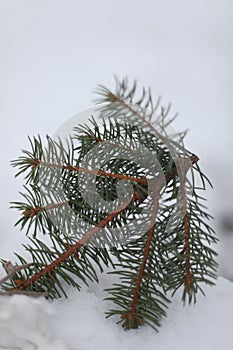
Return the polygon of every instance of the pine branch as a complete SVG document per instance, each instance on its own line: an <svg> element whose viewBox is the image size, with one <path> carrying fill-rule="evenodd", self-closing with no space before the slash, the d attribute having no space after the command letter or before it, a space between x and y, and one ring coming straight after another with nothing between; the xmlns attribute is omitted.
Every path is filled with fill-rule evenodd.
<svg viewBox="0 0 233 350"><path fill-rule="evenodd" d="M123 202L115 212L110 214L105 218L98 223L95 227L90 230L77 242L71 246L68 247L66 251L36 274L19 284L13 289L15 290L26 289L32 284L42 277L50 274L73 254L77 254L77 252L80 248L88 243L95 234L96 234L110 222L111 222L113 218L117 216L123 211L124 211L128 204L128 202L124 203ZM139 193L135 193L132 198L132 201L139 199L138 194Z"/></svg>
<svg viewBox="0 0 233 350"><path fill-rule="evenodd" d="M117 92L115 95L113 92L101 85L99 87L96 92L99 96L103 97L96 100L97 105L98 104L104 104L104 107L101 106L101 115L104 118L108 117L121 118L127 118L132 124L136 124L139 122L140 127L146 127L149 133L151 132L158 137L159 140L171 150L175 145L184 150L183 145L175 144L171 137L167 137L166 133L166 129L170 122L174 120L174 117L168 122L163 126L160 119L159 123L157 119L155 122L157 129L151 121L152 116L154 115L157 110L159 105L159 100L154 109L152 104L148 114L148 106L151 105L152 100L151 95L149 90L144 109L139 107L142 102L145 97L146 97L146 93L144 89L143 90L142 98L138 101L134 102L134 106L138 108L133 108L133 98L135 91L135 82L130 90L130 93L125 94L128 88L128 82L126 78L122 83L116 80L117 89L116 87ZM163 113L162 114L162 121L166 117L170 107L169 107L167 112ZM162 132L164 132L166 136L162 135L162 133L158 131L158 127L160 127ZM182 139L180 138L180 143ZM162 110L164 112L163 107Z"/></svg>
<svg viewBox="0 0 233 350"><path fill-rule="evenodd" d="M35 264L33 264L33 263L21 265L22 266L13 266L11 262L8 261L8 262L4 264L5 269L8 273L5 277L0 280L0 286L2 286L6 281L10 279L15 275L17 271L23 270ZM18 294L23 295L38 297L43 296L48 296L48 292L41 292L25 291L21 291L13 290L11 291L3 291L5 292L0 291L0 295L7 296Z"/></svg>
<svg viewBox="0 0 233 350"><path fill-rule="evenodd" d="M65 146L60 139L56 141L47 136L47 146L43 146L40 137L29 139L31 151L24 150L22 156L11 164L19 169L16 176L25 174L23 201L12 203L12 207L20 210L22 214L17 223L29 236L30 244L23 245L32 260L28 262L21 256L16 254L19 263L14 266L8 263L7 275L0 281L0 285L3 290L0 294L9 295L16 293L36 296L43 295L54 298L66 295L63 281L79 289L82 283L98 280L97 267L102 273L105 267L110 265L115 269L111 273L119 277L120 282L107 289L109 295L108 299L118 307L108 311L107 316L120 315L120 321L125 329L135 328L145 323L158 330L162 317L166 315L166 309L169 302L167 295L168 290L174 292L183 287L183 301L195 302L198 290L204 293L201 283L212 284L215 278L217 264L214 259L216 254L210 246L217 241L213 230L208 223L211 217L202 203L203 198L198 194L210 183L198 164L199 158L184 147L185 133L168 132L170 126L175 117L167 118L171 108L160 107L160 98L154 105L150 89L144 89L138 98L136 81L130 87L126 78L121 81L117 80L115 93L101 85L98 91L100 107L100 119L98 123L92 116L88 123L74 128L74 135ZM42 232L49 244L39 238ZM2 260L3 266L7 262Z"/></svg>
<svg viewBox="0 0 233 350"><path fill-rule="evenodd" d="M68 246L67 250L49 264L47 265L41 270L31 277L25 281L18 283L14 290L18 290L22 289L25 290L31 286L34 283L40 279L44 276L48 276L65 261L73 254L77 254L77 251L84 245L88 243L90 239L110 222L111 222L114 217L118 216L121 212L125 210L128 204L123 203L123 205L117 210L114 213L110 214L98 224L91 230L85 234L83 238L74 244L70 246ZM31 208L23 212L23 215L29 215L30 220L35 215L44 209L45 211L54 209L64 205L66 206L69 202L60 203L51 205L44 207L39 207ZM166 182L170 181L174 176L178 176L174 166L170 173L166 174ZM139 192L135 190L133 197L131 202L136 201L140 201L144 198L139 197L142 195ZM197 158L193 157L192 160L195 163Z"/></svg>
<svg viewBox="0 0 233 350"><path fill-rule="evenodd" d="M88 174L98 175L111 178L122 180L127 180L136 182L141 184L144 185L146 184L146 179L142 178L131 177L126 175L120 174L116 174L94 169L87 169L80 167L75 167L68 165L63 165L51 163L42 162L38 160L37 161L37 166L44 166L49 168L53 168L71 171Z"/></svg>
<svg viewBox="0 0 233 350"><path fill-rule="evenodd" d="M124 321L124 327L127 329L138 328L138 325L142 324L143 320L143 316L138 314L137 306L140 296L140 292L145 272L148 259L150 253L152 240L155 232L155 224L156 218L158 213L159 199L160 192L163 185L163 180L162 182L162 186L159 183L159 181L155 181L155 199L153 205L153 214L151 218L150 227L144 249L142 262L140 268L135 284L132 301L131 302L129 311L127 313L123 313L121 317Z"/></svg>

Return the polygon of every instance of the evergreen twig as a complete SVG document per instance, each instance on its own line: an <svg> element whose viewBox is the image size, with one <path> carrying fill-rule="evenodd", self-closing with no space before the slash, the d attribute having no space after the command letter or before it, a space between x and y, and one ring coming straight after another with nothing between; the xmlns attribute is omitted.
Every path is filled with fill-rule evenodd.
<svg viewBox="0 0 233 350"><path fill-rule="evenodd" d="M120 315L120 321L125 329L137 328L144 322L157 330L169 304L168 291L174 292L183 287L182 301L195 302L198 290L204 293L202 284L213 284L216 277L215 251L210 246L217 241L214 232L208 222L212 218L202 203L201 191L206 189L206 184L211 184L206 176L200 169L198 157L186 149L183 142L186 133L168 133L174 117L168 118L170 107L159 110L160 99L154 105L150 91L143 88L142 95L138 98L136 81L131 87L126 78L121 81L116 80L116 91L114 92L102 86L98 88L100 122L91 117L88 124L80 125L74 128L74 134L66 147L61 140L56 141L47 136L47 146L44 147L40 137L30 139L31 151L23 151L23 155L11 163L19 169L17 175L25 174L23 201L12 203L12 207L20 210L22 214L17 223L29 236L30 244L24 245L25 250L29 253L31 261L27 262L21 255L16 254L18 262L14 267L11 263L1 260L8 274L0 281L1 295L21 294L56 298L66 294L63 282L80 289L82 284L98 280L97 268L103 273L105 266L112 266L112 273L120 280L107 289L108 295L107 300L116 306L107 312L107 317ZM132 194L128 194L127 184L131 184ZM46 240L40 240L41 232L46 236Z"/></svg>

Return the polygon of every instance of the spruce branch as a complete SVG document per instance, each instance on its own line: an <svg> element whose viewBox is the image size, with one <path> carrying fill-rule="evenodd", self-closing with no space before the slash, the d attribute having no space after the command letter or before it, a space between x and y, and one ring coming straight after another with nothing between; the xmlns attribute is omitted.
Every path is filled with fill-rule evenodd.
<svg viewBox="0 0 233 350"><path fill-rule="evenodd" d="M138 325L142 324L143 320L143 315L140 315L140 312L138 312L137 307L139 302L140 296L140 291L142 287L142 282L145 275L146 266L147 264L150 252L152 240L155 232L155 223L158 211L159 201L159 197L162 185L161 187L158 180L154 185L155 185L154 189L155 193L155 199L153 203L153 214L151 218L150 228L148 232L147 238L144 249L142 262L139 271L138 275L136 279L135 284L133 296L128 313L123 313L121 317L124 321L124 327L127 329L138 328ZM163 186L163 180L162 183ZM145 319L145 314L144 317Z"/></svg>
<svg viewBox="0 0 233 350"><path fill-rule="evenodd" d="M8 280L12 278L13 278L17 271L23 270L35 264L32 263L26 264L19 266L13 266L13 264L9 261L5 263L4 266L5 269L8 273L5 277L0 280L0 286L1 286ZM38 297L43 296L48 296L48 292L39 292L27 291L14 290L10 291L0 291L0 295L7 296L18 294L23 295Z"/></svg>
<svg viewBox="0 0 233 350"><path fill-rule="evenodd" d="M87 169L80 167L75 167L68 165L63 165L50 163L42 162L38 160L36 162L36 166L44 166L49 168L53 168L77 172L88 174L91 174L98 175L121 180L125 180L134 181L141 184L145 185L147 179L132 177L122 174L116 174L94 169ZM110 145L115 145L113 144L112 144Z"/></svg>
<svg viewBox="0 0 233 350"><path fill-rule="evenodd" d="M76 254L79 249L83 246L88 243L90 239L110 222L111 222L113 218L123 211L126 207L128 203L122 203L120 207L113 213L110 213L107 217L102 220L93 228L89 231L77 242L71 246L68 246L67 250L43 269L39 272L17 286L16 289L26 289L32 284L36 281L44 276L44 275L51 274L51 272L59 266L65 261L73 254ZM135 196L131 199L134 200L137 198L137 194L135 194Z"/></svg>
<svg viewBox="0 0 233 350"><path fill-rule="evenodd" d="M202 284L213 284L216 277L215 251L211 247L217 240L213 230L209 224L211 217L204 205L200 191L204 191L210 182L199 166L199 158L184 147L185 132L177 133L172 128L172 122L176 116L169 118L170 105L166 108L160 106L160 98L154 105L150 89L143 88L139 96L136 81L130 86L128 79L116 80L116 88L114 92L102 86L97 89L99 121L92 116L87 124L79 125L74 128L74 133L68 141L54 140L47 135L45 147L40 137L29 138L31 150L24 150L22 156L11 163L18 169L16 176L24 175L25 183L22 202L12 202L12 207L20 211L21 215L16 224L26 231L30 243L23 246L30 257L29 261L17 253L18 264L14 265L1 260L8 274L0 282L1 289L0 294L9 295L16 293L53 298L67 296L64 282L78 289L92 281L98 282L98 271L103 272L109 265L114 269L110 272L120 280L107 289L109 303L116 305L107 312L107 317L119 315L122 326L126 329L137 328L144 323L158 330L169 303L168 290L174 294L178 289L183 288L182 301L195 302L198 291L204 293Z"/></svg>

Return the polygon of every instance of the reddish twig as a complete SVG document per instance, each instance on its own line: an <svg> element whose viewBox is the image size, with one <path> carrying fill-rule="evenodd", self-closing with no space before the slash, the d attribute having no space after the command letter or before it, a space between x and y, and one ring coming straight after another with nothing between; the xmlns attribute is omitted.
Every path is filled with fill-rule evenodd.
<svg viewBox="0 0 233 350"><path fill-rule="evenodd" d="M123 211L125 210L128 205L128 202L124 202L113 212L108 215L107 216L107 217L102 220L94 227L85 234L79 241L72 245L68 247L69 248L56 259L37 273L25 281L21 282L16 288L15 286L15 290L23 289L23 290L27 289L30 285L42 277L47 274L50 274L55 268L59 266L73 254L77 254L77 250L84 245L97 233ZM132 200L134 200L138 199L138 195L133 195Z"/></svg>
<svg viewBox="0 0 233 350"><path fill-rule="evenodd" d="M50 210L58 208L69 205L70 203L69 201L65 201L65 202L58 203L45 206L41 207L42 206L39 206L25 210L23 213L24 216L29 215L30 218L34 217L37 213L42 211L45 210Z"/></svg>
<svg viewBox="0 0 233 350"><path fill-rule="evenodd" d="M55 164L47 162L42 162L38 160L34 160L32 161L36 161L36 165L44 166L57 169L66 170L83 173L87 174L91 174L101 176L112 178L115 178L121 180L127 180L131 181L145 185L147 180L143 177L139 178L131 176L120 174L116 174L100 170L90 169L85 168L81 167L76 167L69 165Z"/></svg>
<svg viewBox="0 0 233 350"><path fill-rule="evenodd" d="M35 297L39 297L43 296L44 297L48 296L49 293L47 292L43 292L29 291L17 290L14 290L10 291L4 291L6 292L0 291L0 296L6 296L19 295L23 295Z"/></svg>
<svg viewBox="0 0 233 350"><path fill-rule="evenodd" d="M192 285L192 276L191 272L190 255L190 246L189 242L190 236L189 230L190 231L189 227L188 214L187 212L186 212L183 219L184 231L184 237L185 241L184 245L185 255L185 288L187 292L188 293L189 293Z"/></svg>
<svg viewBox="0 0 233 350"><path fill-rule="evenodd" d="M150 227L145 245L143 254L143 258L137 278L135 282L135 286L132 300L128 314L122 314L122 319L127 319L128 323L127 324L127 329L130 329L132 321L136 321L140 324L142 323L142 319L137 316L137 305L140 295L140 291L143 280L145 273L147 263L151 249L151 245L154 235L154 231L156 218L158 213L159 203L159 195L164 183L162 178L161 184L157 181L154 188L154 196L153 207L152 209L153 213L150 222Z"/></svg>
<svg viewBox="0 0 233 350"><path fill-rule="evenodd" d="M111 213L90 230L77 242L73 245L66 248L68 249L56 259L40 271L25 281L24 281L14 288L17 290L22 289L27 289L30 285L43 276L52 272L56 267L60 265L72 255L77 253L78 249L87 243L90 239L110 222L118 215L127 208L128 203L125 202L117 208L115 212ZM149 231L144 253L144 256L142 266L136 282L135 291L131 307L131 311L130 318L135 312L135 307L138 299L143 276L150 250L150 247L153 236L154 228L154 223L152 223ZM130 177L125 175L103 172L104 176L114 176L123 179L132 180L147 186L147 177L139 178ZM66 205L70 202L64 202L44 207L45 208L39 207L23 212L31 215L43 209L53 209L62 205ZM65 166L54 164L45 164L48 166L58 167L64 169L88 172L96 174L96 170L91 170L69 166ZM186 274L189 270L188 257L189 257L188 246L189 237L186 231L185 236L186 258L187 256L186 267ZM177 176L177 170L175 165L170 173L165 175L166 183ZM158 196L154 205L154 213L150 222L154 222L157 215L158 205ZM161 185L156 177L154 189L156 192L157 197L161 189ZM132 197L131 201L143 200L138 192L136 190ZM192 164L196 163L198 159L196 156L192 156L190 160Z"/></svg>
<svg viewBox="0 0 233 350"><path fill-rule="evenodd" d="M6 276L0 280L0 286L4 284L7 280L12 278L13 276L14 278L15 273L31 266L35 266L35 263L30 263L17 266L13 266L13 265L9 260L4 266L7 272L8 272L7 276ZM37 297L44 296L48 296L48 292L25 291L17 290L12 290L10 291L0 291L0 295L5 296L11 296L17 294L30 296Z"/></svg>
<svg viewBox="0 0 233 350"><path fill-rule="evenodd" d="M55 209L60 207L69 205L71 201L67 201L63 202L49 205L43 207L39 206L25 210L22 215L29 215L30 218L34 217L37 213L42 211L45 210L45 211ZM119 175L119 179L125 179L133 181L135 181L136 178L138 183L141 183L142 186L147 186L147 179L148 178L144 177L137 178L119 174L115 174L109 173L114 176ZM174 164L171 170L168 174L165 174L166 184L171 180L178 176L178 172L175 163ZM187 159L186 172L190 166L198 162L199 158L194 154ZM58 165L57 164L53 166L61 168L65 167L66 166ZM73 167L69 166L70 170L76 169L80 169ZM104 172L105 176L107 176L108 172ZM90 170L86 169L88 171L93 171L94 173L94 170ZM38 166L41 163L37 163ZM80 200L82 200L81 197Z"/></svg>

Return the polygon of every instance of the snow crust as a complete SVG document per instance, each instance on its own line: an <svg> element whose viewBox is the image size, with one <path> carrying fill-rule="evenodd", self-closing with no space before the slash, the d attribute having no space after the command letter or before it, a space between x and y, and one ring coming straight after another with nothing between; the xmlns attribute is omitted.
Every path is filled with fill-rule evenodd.
<svg viewBox="0 0 233 350"><path fill-rule="evenodd" d="M233 341L232 323L233 307L233 283L222 277L218 278L216 286L205 288L206 297L200 296L196 305L183 305L178 294L174 296L166 317L158 334L148 326L143 326L137 330L124 331L120 325L116 325L117 319L105 319L104 312L110 305L103 299L104 295L103 290L109 282L104 275L98 285L94 284L89 287L83 287L80 292L70 288L69 299L61 299L53 301L47 301L41 298L35 299L31 297L15 295L0 298L0 349L47 350L115 350L119 349L124 350L132 349L137 350L145 349L150 350L157 349L161 350L182 349L197 350L195 349L216 350L222 349L231 350Z"/></svg>
<svg viewBox="0 0 233 350"><path fill-rule="evenodd" d="M32 350L36 349L41 350L68 350L67 346L61 341L57 339L56 335L52 335L49 325L49 320L52 315L54 308L49 303L42 299L34 299L34 298L21 295L15 295L13 296L2 296L0 299L0 349L12 349Z"/></svg>

